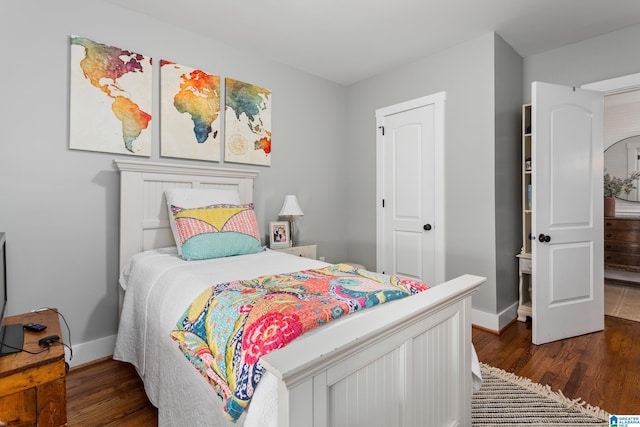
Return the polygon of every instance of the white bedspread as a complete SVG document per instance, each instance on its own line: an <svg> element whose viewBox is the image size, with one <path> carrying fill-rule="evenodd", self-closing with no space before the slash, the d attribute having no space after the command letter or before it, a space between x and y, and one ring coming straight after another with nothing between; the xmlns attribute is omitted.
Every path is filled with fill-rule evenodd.
<svg viewBox="0 0 640 427"><path fill-rule="evenodd" d="M170 336L175 324L186 309L201 292L216 284L239 279L251 279L262 275L283 273L326 266L324 262L268 250L255 254L201 261L183 261L174 247L138 253L121 272L120 284L126 290L114 355L115 359L132 363L144 381L146 392L151 402L159 408L159 426L189 425L198 426L246 425L246 427L275 425L274 402L277 381L269 374L264 376L256 390L252 399L250 415L245 414L236 425L228 421L222 411L222 403L211 387L184 356ZM186 413L190 419L183 419Z"/></svg>
<svg viewBox="0 0 640 427"><path fill-rule="evenodd" d="M144 382L146 392L153 405L159 408L159 426L205 426L209 427L243 425L247 427L276 427L276 395L277 379L266 371L255 392L248 410L235 425L227 420L222 411L222 402L211 386L194 368L178 348L177 343L171 339L170 334L181 315L199 294L215 284L241 279L251 279L262 275L283 273L326 266L324 262L268 250L255 254L203 261L185 261L180 258L175 247L146 251L134 256L121 273L120 284L126 292L122 310L114 355L114 359L133 364ZM481 381L480 368L474 350L473 357L474 391L479 388Z"/></svg>

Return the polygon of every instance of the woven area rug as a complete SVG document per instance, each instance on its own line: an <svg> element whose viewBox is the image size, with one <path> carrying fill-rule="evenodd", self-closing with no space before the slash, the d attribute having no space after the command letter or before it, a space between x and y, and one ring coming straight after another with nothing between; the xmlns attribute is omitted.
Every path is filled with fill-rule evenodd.
<svg viewBox="0 0 640 427"><path fill-rule="evenodd" d="M483 383L481 389L472 398L472 426L609 426L609 414L599 408L590 406L579 399L575 400L568 399L559 392L553 392L550 387L539 384L497 368L481 364Z"/></svg>
<svg viewBox="0 0 640 427"><path fill-rule="evenodd" d="M640 310L637 309L640 305L640 286L629 286L606 282L604 288L605 310L605 314L612 316L640 322Z"/></svg>

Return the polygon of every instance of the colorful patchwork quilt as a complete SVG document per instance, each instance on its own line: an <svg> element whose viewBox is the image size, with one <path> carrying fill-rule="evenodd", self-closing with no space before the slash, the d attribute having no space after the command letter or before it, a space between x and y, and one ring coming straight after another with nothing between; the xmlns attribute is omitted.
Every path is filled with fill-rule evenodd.
<svg viewBox="0 0 640 427"><path fill-rule="evenodd" d="M336 264L324 268L307 270L278 275L263 276L252 280L240 280L216 285L204 292L192 303L179 320L176 328L171 335L185 355L200 373L208 379L224 402L224 411L230 420L236 421L246 408L264 371L259 361L261 356L282 347L307 331L351 313L426 290L428 286L423 283L354 268L347 264Z"/></svg>

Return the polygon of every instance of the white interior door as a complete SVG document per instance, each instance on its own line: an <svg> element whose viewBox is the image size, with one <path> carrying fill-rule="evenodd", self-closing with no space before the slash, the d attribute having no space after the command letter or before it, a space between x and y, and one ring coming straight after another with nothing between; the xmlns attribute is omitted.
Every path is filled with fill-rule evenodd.
<svg viewBox="0 0 640 427"><path fill-rule="evenodd" d="M423 281L433 286L444 281L444 229L442 191L442 154L444 119L444 93L431 96L381 109L376 112L378 129L377 148L377 188L378 196L377 223L377 271Z"/></svg>
<svg viewBox="0 0 640 427"><path fill-rule="evenodd" d="M532 342L540 344L604 329L603 204L603 95L597 92L536 82L532 86L533 166L533 197L532 294Z"/></svg>

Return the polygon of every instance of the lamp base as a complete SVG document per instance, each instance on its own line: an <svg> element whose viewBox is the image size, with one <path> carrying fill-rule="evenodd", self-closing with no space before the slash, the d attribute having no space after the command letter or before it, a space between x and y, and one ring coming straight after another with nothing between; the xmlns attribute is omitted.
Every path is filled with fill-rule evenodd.
<svg viewBox="0 0 640 427"><path fill-rule="evenodd" d="M295 222L293 218L291 217L289 218L290 230L290 241L291 247L294 247L295 245L295 238L294 240L295 232L295 228L294 226Z"/></svg>

